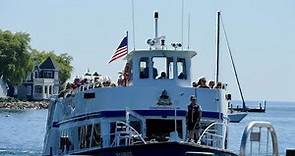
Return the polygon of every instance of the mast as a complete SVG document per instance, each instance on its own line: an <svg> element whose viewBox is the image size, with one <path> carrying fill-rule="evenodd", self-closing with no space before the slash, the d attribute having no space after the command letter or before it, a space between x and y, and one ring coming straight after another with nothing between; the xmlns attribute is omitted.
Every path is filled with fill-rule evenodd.
<svg viewBox="0 0 295 156"><path fill-rule="evenodd" d="M242 101L243 109L244 112L248 111L247 110L243 94L240 83L238 77L236 68L233 58L232 53L230 48L228 39L227 34L225 30L224 24L222 20L221 19L224 34L226 42L226 44L228 51L231 61L235 76L238 87Z"/></svg>
<svg viewBox="0 0 295 156"><path fill-rule="evenodd" d="M215 79L216 83L219 82L219 57L220 41L220 11L218 11L217 14L217 18L216 33L216 72Z"/></svg>

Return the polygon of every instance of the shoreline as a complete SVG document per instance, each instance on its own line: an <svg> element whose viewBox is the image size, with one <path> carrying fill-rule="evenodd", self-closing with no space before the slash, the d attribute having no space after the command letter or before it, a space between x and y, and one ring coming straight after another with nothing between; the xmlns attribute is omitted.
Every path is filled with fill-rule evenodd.
<svg viewBox="0 0 295 156"><path fill-rule="evenodd" d="M49 104L49 101L23 101L11 98L6 98L8 99L0 99L0 109L13 110L18 110L35 109L33 110L47 109Z"/></svg>

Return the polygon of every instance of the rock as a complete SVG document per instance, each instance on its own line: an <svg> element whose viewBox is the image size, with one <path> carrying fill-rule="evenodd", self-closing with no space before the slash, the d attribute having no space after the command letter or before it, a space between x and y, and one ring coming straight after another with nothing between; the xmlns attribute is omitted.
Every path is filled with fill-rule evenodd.
<svg viewBox="0 0 295 156"><path fill-rule="evenodd" d="M0 99L0 109L12 109L16 110L29 109L47 109L48 107L49 102L47 101L21 101L9 99L5 101L1 101Z"/></svg>

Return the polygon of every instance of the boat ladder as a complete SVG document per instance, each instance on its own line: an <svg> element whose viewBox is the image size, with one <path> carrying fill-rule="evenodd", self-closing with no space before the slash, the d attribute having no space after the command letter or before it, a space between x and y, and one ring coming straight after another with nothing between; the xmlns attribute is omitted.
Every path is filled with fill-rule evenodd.
<svg viewBox="0 0 295 156"><path fill-rule="evenodd" d="M241 141L240 150L240 156L252 155L267 155L278 156L279 154L278 149L278 145L277 136L275 130L271 124L270 122L258 121L252 121L245 127ZM269 141L269 134L271 135L272 141L272 154L270 154L268 153ZM258 143L258 153L253 153L252 149L253 143ZM249 134L250 136L250 152L248 153L246 153L246 145L248 140ZM265 128L267 137L266 141L261 139L262 133ZM266 145L265 153L261 153L261 145L265 145L264 144Z"/></svg>

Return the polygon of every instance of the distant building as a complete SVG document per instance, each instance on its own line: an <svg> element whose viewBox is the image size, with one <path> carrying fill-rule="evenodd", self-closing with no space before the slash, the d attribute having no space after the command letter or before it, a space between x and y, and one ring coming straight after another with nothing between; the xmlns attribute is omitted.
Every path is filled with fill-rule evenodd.
<svg viewBox="0 0 295 156"><path fill-rule="evenodd" d="M0 78L0 98L5 98L7 94L7 84L3 81L1 75Z"/></svg>
<svg viewBox="0 0 295 156"><path fill-rule="evenodd" d="M17 92L17 97L21 99L34 100L42 100L47 99L51 96L54 95L58 95L59 89L59 74L58 76L59 69L56 63L49 57L45 60L45 61L40 64L36 64L33 71L29 73L26 79L21 86L18 87Z"/></svg>

